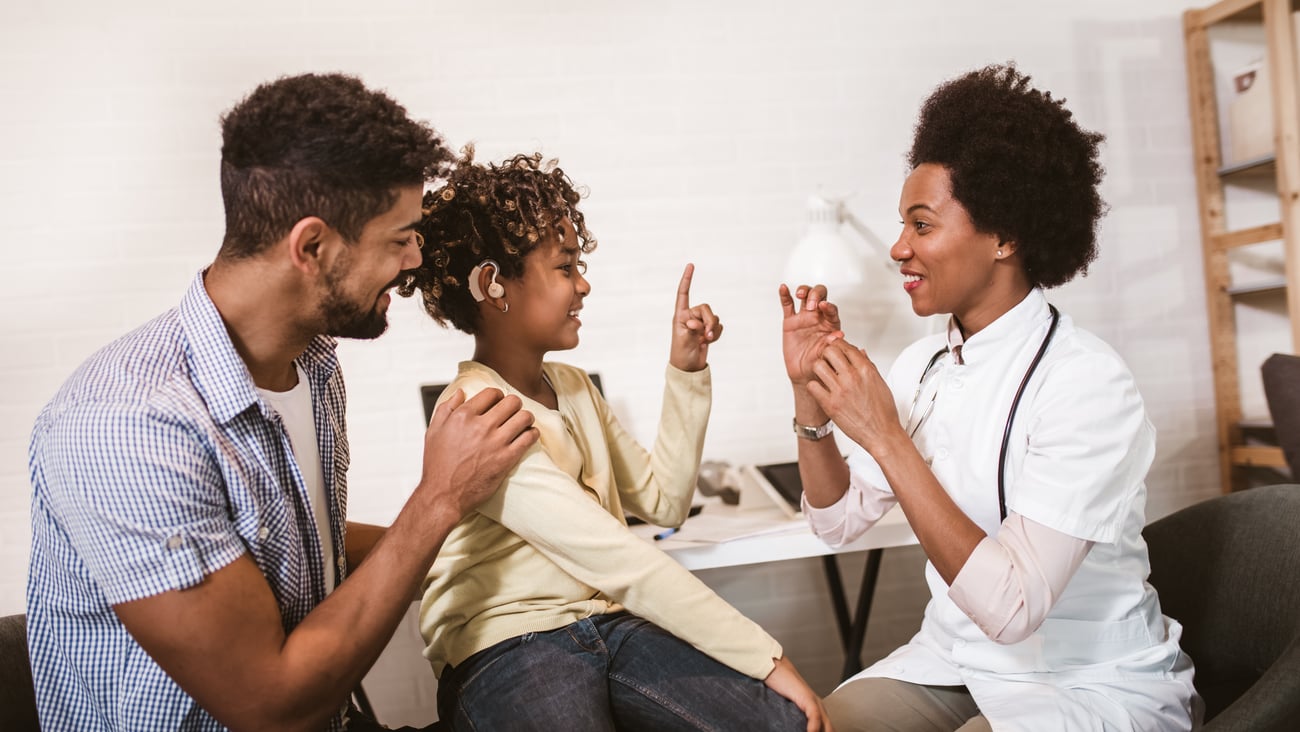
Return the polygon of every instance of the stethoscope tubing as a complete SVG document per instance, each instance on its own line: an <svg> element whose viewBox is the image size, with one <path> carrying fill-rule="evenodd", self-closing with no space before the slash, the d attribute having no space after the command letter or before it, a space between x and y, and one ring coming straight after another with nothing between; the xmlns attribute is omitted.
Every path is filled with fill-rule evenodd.
<svg viewBox="0 0 1300 732"><path fill-rule="evenodd" d="M1028 383L1038 367L1047 350L1059 322L1059 310L1049 303L1051 320L1048 330L1035 355L1024 375L1011 404L1005 426L1000 448L998 464L998 493L1000 521L1005 521L1007 514L1005 495L1005 468L1012 427L1018 407ZM922 372L908 415L908 422L911 422L926 376L942 356L950 351L946 345L932 356ZM933 407L934 397L932 397L920 420L909 436L914 436Z"/></svg>

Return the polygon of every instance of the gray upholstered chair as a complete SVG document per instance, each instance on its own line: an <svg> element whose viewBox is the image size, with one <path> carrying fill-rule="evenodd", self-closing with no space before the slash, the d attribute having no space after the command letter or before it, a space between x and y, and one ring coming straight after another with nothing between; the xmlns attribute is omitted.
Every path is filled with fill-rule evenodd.
<svg viewBox="0 0 1300 732"><path fill-rule="evenodd" d="M39 730L32 676L27 647L25 615L20 614L0 617L0 730L7 732L26 732Z"/></svg>
<svg viewBox="0 0 1300 732"><path fill-rule="evenodd" d="M1164 613L1178 620L1184 627L1182 646L1196 664L1195 684L1206 704L1206 731L1293 732L1300 729L1300 485L1277 485L1250 489L1201 502L1150 524L1144 532L1151 558L1151 584L1157 588Z"/></svg>
<svg viewBox="0 0 1300 732"><path fill-rule="evenodd" d="M1261 375L1267 403L1270 411L1279 445L1282 449L1294 480L1300 483L1300 356L1285 354L1273 354L1261 365Z"/></svg>

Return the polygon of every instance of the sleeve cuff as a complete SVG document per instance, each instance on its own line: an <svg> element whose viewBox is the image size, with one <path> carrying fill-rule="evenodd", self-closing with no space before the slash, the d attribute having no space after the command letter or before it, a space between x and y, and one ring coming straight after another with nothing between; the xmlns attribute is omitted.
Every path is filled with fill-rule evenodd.
<svg viewBox="0 0 1300 732"><path fill-rule="evenodd" d="M1001 596L1005 590L1008 558L996 540L986 536L976 546L949 588L948 596L980 629L988 638L993 638L1006 626L1010 615L1016 610L1014 606L1003 611L1006 617L990 617L995 609L988 602L990 596Z"/></svg>

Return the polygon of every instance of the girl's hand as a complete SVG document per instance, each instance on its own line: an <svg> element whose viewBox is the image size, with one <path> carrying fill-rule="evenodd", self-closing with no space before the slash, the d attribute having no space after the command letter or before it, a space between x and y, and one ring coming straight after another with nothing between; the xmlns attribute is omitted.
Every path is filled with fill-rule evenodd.
<svg viewBox="0 0 1300 732"><path fill-rule="evenodd" d="M807 391L845 435L874 455L886 438L895 437L902 431L893 395L875 365L862 350L840 338L826 345L811 367L816 378L807 383Z"/></svg>
<svg viewBox="0 0 1300 732"><path fill-rule="evenodd" d="M680 281L677 293L670 354L670 364L679 370L692 372L701 370L707 366L708 346L720 338L723 328L720 321L707 304L691 306L689 294L694 268L693 264L687 264Z"/></svg>
<svg viewBox="0 0 1300 732"><path fill-rule="evenodd" d="M793 298L787 285L783 284L778 288L783 312L783 354L788 377L796 387L805 385L814 378L813 367L828 344L843 335L837 306L827 301L827 291L824 285L811 286L799 285ZM796 298L803 303L797 310Z"/></svg>
<svg viewBox="0 0 1300 732"><path fill-rule="evenodd" d="M833 732L831 724L820 699L801 676L790 661L784 656L776 660L776 665L763 682L775 692L795 704L805 715L807 719L806 732Z"/></svg>

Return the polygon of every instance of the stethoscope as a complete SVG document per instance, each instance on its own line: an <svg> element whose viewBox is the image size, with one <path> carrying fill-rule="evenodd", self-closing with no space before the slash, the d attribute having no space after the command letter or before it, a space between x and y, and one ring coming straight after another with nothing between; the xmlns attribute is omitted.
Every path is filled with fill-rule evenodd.
<svg viewBox="0 0 1300 732"><path fill-rule="evenodd" d="M1055 307L1049 304L1051 320L1048 330L1036 354L1028 367L1013 399L1005 425L998 462L998 492L1000 515L1000 520L1005 521L1007 514L1005 499L1005 466L1013 421L1023 394L1030 379L1036 370L1048 347L1059 321L1059 312ZM917 405L928 375L940 358L950 351L946 344L931 357L922 373L913 397L906 424L911 424ZM921 425L933 410L938 391L936 387L915 426L908 429L909 437L914 437Z"/></svg>

